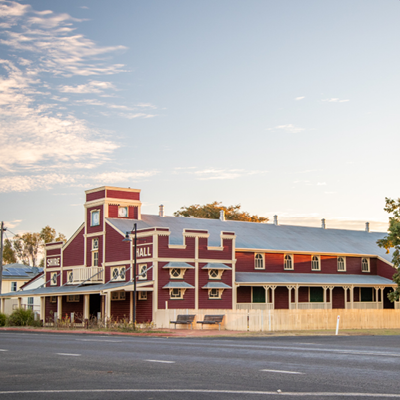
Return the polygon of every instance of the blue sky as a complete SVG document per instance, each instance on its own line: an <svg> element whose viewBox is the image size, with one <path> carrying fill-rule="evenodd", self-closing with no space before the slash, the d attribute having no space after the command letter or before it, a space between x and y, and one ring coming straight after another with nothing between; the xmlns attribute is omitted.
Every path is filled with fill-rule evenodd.
<svg viewBox="0 0 400 400"><path fill-rule="evenodd" d="M400 2L396 0L275 1L133 1L12 1L0 0L0 216L14 232L37 231L47 224L70 236L83 220L84 190L105 185L142 188L143 213L155 214L162 202L169 216L182 206L219 200L227 205L240 203L250 213L270 217L278 213L281 222L319 226L321 218L326 218L328 226L363 229L364 221L371 221L372 230L383 230L388 217L383 210L385 197L398 197L397 158L400 128L398 113L399 74Z"/></svg>

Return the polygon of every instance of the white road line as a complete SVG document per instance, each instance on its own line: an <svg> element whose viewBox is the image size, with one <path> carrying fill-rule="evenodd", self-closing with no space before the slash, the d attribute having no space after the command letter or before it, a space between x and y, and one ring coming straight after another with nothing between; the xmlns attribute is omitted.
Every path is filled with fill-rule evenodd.
<svg viewBox="0 0 400 400"><path fill-rule="evenodd" d="M355 397L364 398L368 397L375 398L400 398L400 394L393 394L353 392L348 393L338 392L290 392L243 390L225 390L191 389L71 389L69 390L36 390L24 391L20 390L10 391L0 391L0 394L24 394L28 395L41 393L45 394L50 393L102 393L106 392L111 393L186 393L221 394L244 395L266 395L283 397L281 396L302 397L315 397L319 398L328 397L340 397L344 398Z"/></svg>
<svg viewBox="0 0 400 400"><path fill-rule="evenodd" d="M81 356L81 354L64 353L56 353L57 355L68 356Z"/></svg>
<svg viewBox="0 0 400 400"><path fill-rule="evenodd" d="M0 351L5 352L9 351L5 349L0 349Z"/></svg>
<svg viewBox="0 0 400 400"><path fill-rule="evenodd" d="M122 340L115 340L109 339L105 340L97 339L74 339L77 341L81 341L98 342L116 342L114 343L125 342Z"/></svg>
<svg viewBox="0 0 400 400"><path fill-rule="evenodd" d="M275 370L265 369L259 370L262 372L271 372L276 373L293 374L305 374L301 372L291 371Z"/></svg>
<svg viewBox="0 0 400 400"><path fill-rule="evenodd" d="M171 364L175 363L175 361L171 361L159 360L143 360L146 361L151 362L164 363Z"/></svg>

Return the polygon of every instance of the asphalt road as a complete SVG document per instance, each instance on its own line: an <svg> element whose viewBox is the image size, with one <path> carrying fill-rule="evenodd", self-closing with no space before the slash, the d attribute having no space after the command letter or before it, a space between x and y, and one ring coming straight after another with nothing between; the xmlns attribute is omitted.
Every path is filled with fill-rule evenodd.
<svg viewBox="0 0 400 400"><path fill-rule="evenodd" d="M130 337L65 334L0 332L0 399L11 399L215 399L331 399L400 398L400 336L326 337L210 338L172 338Z"/></svg>

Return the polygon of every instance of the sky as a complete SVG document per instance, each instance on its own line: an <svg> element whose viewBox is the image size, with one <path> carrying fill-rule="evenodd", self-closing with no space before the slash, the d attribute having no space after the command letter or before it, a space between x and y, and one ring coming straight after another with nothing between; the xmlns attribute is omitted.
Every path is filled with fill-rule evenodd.
<svg viewBox="0 0 400 400"><path fill-rule="evenodd" d="M84 219L84 190L106 185L141 189L142 214L157 214L159 205L164 204L167 216L184 206L219 201L226 205L241 204L243 210L272 219L277 214L281 224L320 226L321 217L326 219L328 228L364 229L365 220L371 222L371 230L385 231L389 216L384 211L385 197L400 198L398 171L399 128L400 0L250 0L154 1L119 0L17 1L0 0L0 217L12 232L38 231L47 224L70 237Z"/></svg>

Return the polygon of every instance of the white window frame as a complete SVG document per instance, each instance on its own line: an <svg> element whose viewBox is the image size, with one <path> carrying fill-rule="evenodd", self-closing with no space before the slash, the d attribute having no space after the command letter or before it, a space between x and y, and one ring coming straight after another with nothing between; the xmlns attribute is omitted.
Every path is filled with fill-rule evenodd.
<svg viewBox="0 0 400 400"><path fill-rule="evenodd" d="M126 300L126 292L124 291L115 291L111 292L111 300L114 301L122 301Z"/></svg>
<svg viewBox="0 0 400 400"><path fill-rule="evenodd" d="M80 295L67 295L66 297L66 301L69 302L79 302L80 300Z"/></svg>
<svg viewBox="0 0 400 400"><path fill-rule="evenodd" d="M100 210L98 209L94 210L91 210L90 213L90 225L91 227L96 226L100 226ZM96 213L98 213L99 217L98 219L98 223L96 224L94 224L93 219L93 215Z"/></svg>
<svg viewBox="0 0 400 400"><path fill-rule="evenodd" d="M111 280L115 282L116 281L126 281L126 267L124 266L120 267L111 267L110 273L111 275ZM116 277L114 277L114 271L118 271L118 272Z"/></svg>
<svg viewBox="0 0 400 400"><path fill-rule="evenodd" d="M264 270L265 268L265 262L264 258L265 258L263 253L256 253L254 259L254 269L260 270Z"/></svg>
<svg viewBox="0 0 400 400"><path fill-rule="evenodd" d="M184 268L170 268L169 270L170 278L173 279L183 279L186 269ZM173 271L177 271L178 269L180 272L178 276L173 276Z"/></svg>
<svg viewBox="0 0 400 400"><path fill-rule="evenodd" d="M184 299L184 294L186 290L187 289L179 288L170 288L169 290L170 300L180 300Z"/></svg>
<svg viewBox="0 0 400 400"><path fill-rule="evenodd" d="M33 310L34 302L34 297L28 297L27 300L27 308Z"/></svg>
<svg viewBox="0 0 400 400"><path fill-rule="evenodd" d="M370 271L370 258L368 257L362 257L361 260L361 271L365 273L369 273ZM367 266L367 271L364 267L365 263ZM365 260L366 262L363 261Z"/></svg>
<svg viewBox="0 0 400 400"><path fill-rule="evenodd" d="M294 270L294 258L293 254L284 254L284 270ZM290 266L288 269L287 265L288 265L286 257L289 257L290 262Z"/></svg>
<svg viewBox="0 0 400 400"><path fill-rule="evenodd" d="M93 267L98 267L99 265L99 251L97 250L93 250L92 253L92 263L91 263Z"/></svg>
<svg viewBox="0 0 400 400"><path fill-rule="evenodd" d="M119 206L118 209L118 218L129 218L129 210L128 206ZM126 209L126 216L124 217L120 217L120 209Z"/></svg>
<svg viewBox="0 0 400 400"><path fill-rule="evenodd" d="M139 291L138 294L138 300L147 300L147 292L145 291Z"/></svg>
<svg viewBox="0 0 400 400"><path fill-rule="evenodd" d="M57 303L57 296L50 296L50 303Z"/></svg>
<svg viewBox="0 0 400 400"><path fill-rule="evenodd" d="M67 283L73 283L73 270L69 271L67 271Z"/></svg>
<svg viewBox="0 0 400 400"><path fill-rule="evenodd" d="M140 280L147 280L147 264L139 264L138 269L139 269L138 278ZM143 276L143 272L141 271L145 271Z"/></svg>
<svg viewBox="0 0 400 400"><path fill-rule="evenodd" d="M342 256L338 256L337 259L337 271L340 272L346 272L346 257ZM339 267L340 263L339 259L342 259L343 261L343 269L340 269Z"/></svg>
<svg viewBox="0 0 400 400"><path fill-rule="evenodd" d="M311 258L311 271L321 271L321 257L318 255L312 255Z"/></svg>
<svg viewBox="0 0 400 400"><path fill-rule="evenodd" d="M57 286L57 277L58 273L57 272L53 272L51 273L50 274L50 286Z"/></svg>
<svg viewBox="0 0 400 400"><path fill-rule="evenodd" d="M222 298L222 294L224 289L218 288L211 288L209 289L208 290L208 296L209 300L219 300Z"/></svg>
<svg viewBox="0 0 400 400"><path fill-rule="evenodd" d="M13 282L15 281L11 282L11 292L16 292L17 290L17 282Z"/></svg>
<svg viewBox="0 0 400 400"><path fill-rule="evenodd" d="M98 250L99 248L99 238L93 238L92 241L92 250Z"/></svg>
<svg viewBox="0 0 400 400"><path fill-rule="evenodd" d="M208 271L209 279L212 280L220 280L222 279L222 275L224 271L225 270L215 269L209 269ZM216 276L214 275L216 272Z"/></svg>

